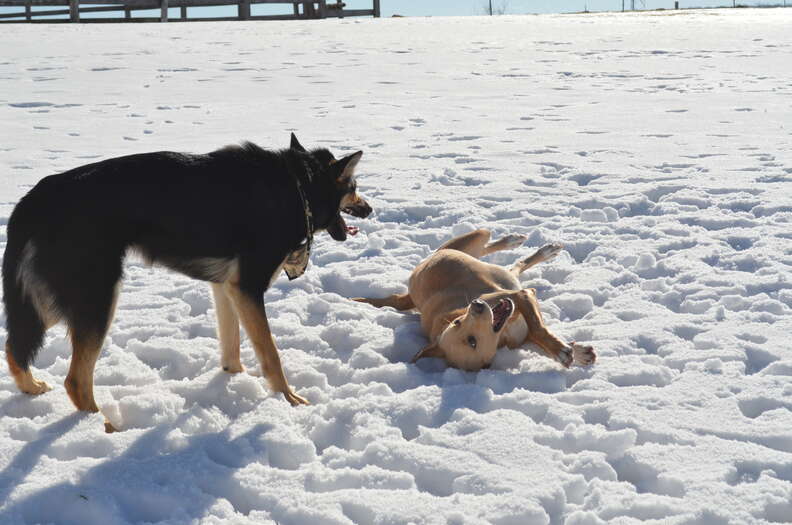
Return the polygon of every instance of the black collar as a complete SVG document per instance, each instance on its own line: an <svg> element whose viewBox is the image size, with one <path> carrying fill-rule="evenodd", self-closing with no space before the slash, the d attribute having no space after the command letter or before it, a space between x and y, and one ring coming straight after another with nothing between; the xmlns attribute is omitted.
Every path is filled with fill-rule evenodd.
<svg viewBox="0 0 792 525"><path fill-rule="evenodd" d="M313 239L314 223L313 214L302 183L298 174L294 171L293 175L302 204L305 220L306 236L300 243L286 258L284 262L284 270L290 281L300 276L305 272L309 259ZM312 179L310 170L308 166L304 166L309 185Z"/></svg>

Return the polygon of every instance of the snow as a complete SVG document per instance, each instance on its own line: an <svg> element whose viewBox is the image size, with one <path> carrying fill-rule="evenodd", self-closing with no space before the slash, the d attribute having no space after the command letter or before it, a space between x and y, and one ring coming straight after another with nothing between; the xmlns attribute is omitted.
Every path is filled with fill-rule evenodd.
<svg viewBox="0 0 792 525"><path fill-rule="evenodd" d="M282 275L265 297L289 383L313 405L294 408L268 390L246 339L241 354L247 373L231 376L220 371L213 306L207 285L130 260L119 306L96 371L97 404L124 432L104 434L101 415L76 414L62 386L71 352L62 327L50 332L34 368L55 390L34 398L19 394L4 367L0 379L0 524L63 523L452 524L757 523L792 521L792 280L792 69L792 13L778 8L649 13L251 23L5 26L0 36L0 169L0 241L14 203L41 177L101 158L162 149L202 152L248 138L266 147L286 147L292 129L306 146L324 145L339 153L364 149L358 187L376 211L344 245L319 234L307 274L291 283ZM594 345L600 357L594 367L565 370L528 348L499 351L492 369L473 373L447 368L437 360L407 363L426 342L416 314L379 310L346 298L403 292L411 269L449 237L478 227L529 236L525 246L492 255L490 261L507 266L546 242L564 242L562 255L523 274L524 286L536 288L548 325L566 339Z"/></svg>

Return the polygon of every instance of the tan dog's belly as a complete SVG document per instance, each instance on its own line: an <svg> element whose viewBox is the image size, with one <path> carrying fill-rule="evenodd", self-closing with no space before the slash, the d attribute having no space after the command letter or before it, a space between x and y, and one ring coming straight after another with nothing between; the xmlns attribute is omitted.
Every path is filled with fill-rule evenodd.
<svg viewBox="0 0 792 525"><path fill-rule="evenodd" d="M516 276L504 268L484 262L463 252L450 249L443 249L436 252L417 266L411 275L408 286L409 294L421 316L421 322L425 332L431 337L435 337L442 324L442 319L448 312L467 307L471 300L480 297L487 301L500 299L500 295L506 296L511 292L520 290L521 286ZM501 339L501 343L516 341L519 334L524 333L522 339L513 344L518 347L524 340L528 330L524 319L520 315L514 314L503 334L514 334ZM525 327L519 329L520 324Z"/></svg>
<svg viewBox="0 0 792 525"><path fill-rule="evenodd" d="M566 368L572 364L589 365L597 359L592 347L575 343L567 344L548 330L542 317L535 290L522 288L518 278L521 273L541 262L554 258L563 249L559 243L548 244L540 248L532 255L515 263L509 270L478 260L482 256L519 246L526 240L525 236L512 234L490 243L490 232L484 228L455 237L448 241L415 268L410 277L407 294L394 294L384 298L354 298L377 307L392 307L402 311L415 308L420 312L422 329L431 341L413 357L411 363L423 358L443 358L450 366L473 371L488 367L500 347L518 348L527 341L537 345L550 357Z"/></svg>
<svg viewBox="0 0 792 525"><path fill-rule="evenodd" d="M504 329L499 342L499 347L503 346L507 346L512 349L520 347L526 340L528 336L529 330L527 323L524 317L517 311L508 322L508 323Z"/></svg>

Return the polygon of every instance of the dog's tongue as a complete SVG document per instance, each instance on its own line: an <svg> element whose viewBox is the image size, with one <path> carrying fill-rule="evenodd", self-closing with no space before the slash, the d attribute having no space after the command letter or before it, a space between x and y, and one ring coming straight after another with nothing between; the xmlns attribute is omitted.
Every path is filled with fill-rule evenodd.
<svg viewBox="0 0 792 525"><path fill-rule="evenodd" d="M353 236L357 235L359 232L359 228L355 226L351 226L347 225L346 228L347 233L348 233Z"/></svg>

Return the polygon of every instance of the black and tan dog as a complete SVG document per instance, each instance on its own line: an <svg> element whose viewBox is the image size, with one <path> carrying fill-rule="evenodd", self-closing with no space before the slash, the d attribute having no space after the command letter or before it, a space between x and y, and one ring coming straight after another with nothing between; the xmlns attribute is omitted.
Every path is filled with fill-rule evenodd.
<svg viewBox="0 0 792 525"><path fill-rule="evenodd" d="M358 298L354 300L379 307L388 306L401 310L418 309L423 330L431 343L416 354L411 362L426 357L442 358L451 366L467 370L478 370L489 366L499 347L517 348L527 342L536 344L566 368L573 364L588 365L595 362L597 356L591 346L563 342L548 330L543 320L534 289L523 289L518 278L520 273L537 264L555 257L562 249L562 245L554 244L546 245L531 256L518 262L509 269L483 262L478 258L497 251L520 246L526 238L520 235L510 235L490 244L490 231L482 229L455 238L446 243L414 269L410 277L407 294L396 294L380 299Z"/></svg>
<svg viewBox="0 0 792 525"><path fill-rule="evenodd" d="M93 393L93 371L107 330L113 316L126 253L136 251L150 262L211 283L217 311L222 368L230 373L242 372L239 349L239 321L247 333L270 386L294 405L308 403L289 388L267 320L262 295L283 268L294 278L304 270L314 231L327 230L334 240L342 241L357 229L347 226L340 213L366 218L372 209L356 192L354 172L362 151L337 160L327 149L305 150L292 134L290 149L268 152L251 143L228 147L203 155L164 152L148 153L110 159L44 178L18 203L8 222L6 248L2 267L7 329L6 355L10 371L21 391L37 395L51 388L33 377L30 368L47 329L64 319L72 342L72 360L64 386L78 410L98 412Z"/></svg>

